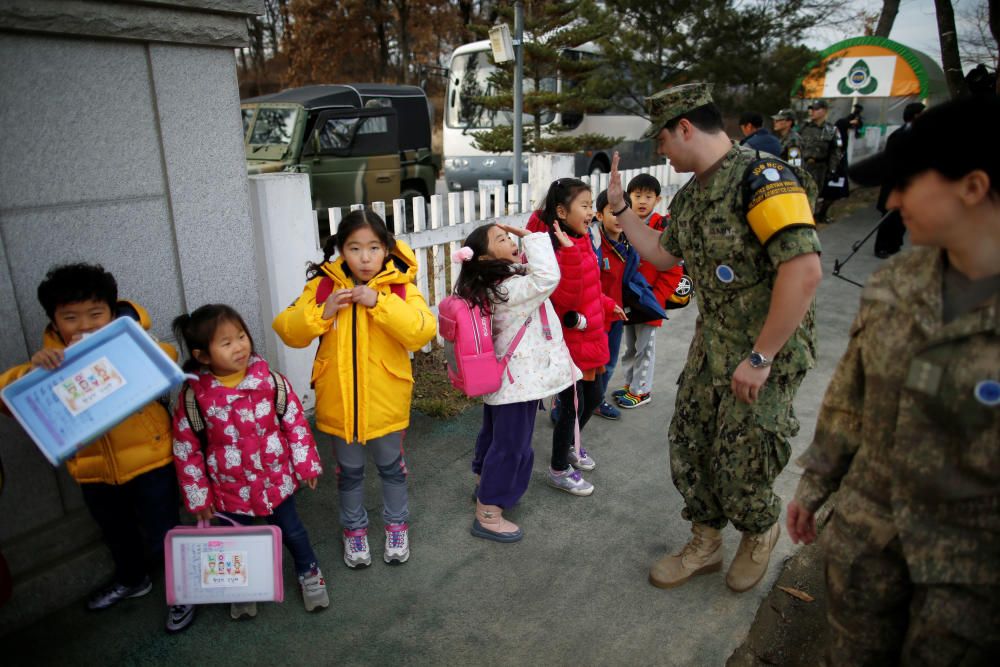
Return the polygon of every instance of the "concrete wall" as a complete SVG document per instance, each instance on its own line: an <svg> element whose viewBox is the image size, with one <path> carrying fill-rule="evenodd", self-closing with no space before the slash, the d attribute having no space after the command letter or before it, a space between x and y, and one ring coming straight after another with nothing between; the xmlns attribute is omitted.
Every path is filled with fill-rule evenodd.
<svg viewBox="0 0 1000 667"><path fill-rule="evenodd" d="M246 42L245 17L260 12L259 2L80 2L73 0L13 0L0 6L0 221L0 367L24 362L39 347L46 318L35 297L36 286L51 265L72 261L100 262L117 277L121 295L149 308L156 336L172 340L168 325L175 315L208 302L225 301L240 310L256 337L264 331L257 287L259 280L250 215L233 47ZM12 420L0 417L0 454L6 470L6 486L0 494L0 547L15 573L15 599L0 610L0 635L81 594L110 574L109 561L82 506L77 486L62 469L52 469ZM46 597L41 582L57 573L64 574L58 595Z"/></svg>

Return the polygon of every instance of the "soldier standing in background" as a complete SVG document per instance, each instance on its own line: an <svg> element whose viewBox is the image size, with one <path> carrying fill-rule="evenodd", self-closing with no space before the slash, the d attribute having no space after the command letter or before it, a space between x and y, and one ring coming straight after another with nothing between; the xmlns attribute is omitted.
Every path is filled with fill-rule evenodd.
<svg viewBox="0 0 1000 667"><path fill-rule="evenodd" d="M882 220L877 231L874 244L874 253L877 258L884 259L898 252L902 247L905 230L898 211L894 209L888 217ZM909 104L904 108L903 115L904 124L888 136L886 143L886 150L904 133L908 130L911 124L926 108L924 104L918 102ZM884 217L889 211L886 205L891 189L883 184L880 188L876 208Z"/></svg>
<svg viewBox="0 0 1000 667"><path fill-rule="evenodd" d="M792 541L812 542L816 535L814 514L834 490L840 489L832 516L821 537L825 552L830 639L828 665L996 665L1000 659L1000 124L1000 100L966 98L930 109L876 156L853 166L850 177L864 185L886 184L891 190L886 206L899 210L916 249L893 259L871 276L864 288L847 349L832 378L819 415L814 441L799 461L805 470L786 515Z"/></svg>
<svg viewBox="0 0 1000 667"><path fill-rule="evenodd" d="M776 157L757 157L756 151L734 144L725 133L720 112L705 83L693 83L667 89L647 99L652 123L645 137L656 137L658 153L668 157L675 170L695 174L670 203L671 223L662 233L646 226L625 203L616 154L612 162L608 196L613 212L641 257L663 271L682 259L698 290L699 320L677 392L675 413L669 428L671 476L686 505L681 516L692 523L692 539L678 552L653 563L649 581L660 588L679 586L695 575L718 571L722 565L722 529L730 522L744 534L725 579L728 586L739 593L754 587L766 573L771 552L778 538L781 501L773 492L773 482L789 460L789 439L799 428L791 405L798 387L815 358L813 296L821 278L820 249L806 188L815 192L810 181L803 186L792 169Z"/></svg>
<svg viewBox="0 0 1000 667"><path fill-rule="evenodd" d="M782 109L771 117L773 122L774 132L781 142L781 151L780 158L795 167L802 167L802 139L800 135L794 128L796 118L794 110Z"/></svg>
<svg viewBox="0 0 1000 667"><path fill-rule="evenodd" d="M840 161L842 145L840 135L835 126L827 121L828 105L825 100L816 100L808 107L810 119L801 129L802 151L805 168L815 180L821 194L828 180L828 176L835 171ZM831 202L827 200L817 200L816 219L822 222L826 220L826 216Z"/></svg>

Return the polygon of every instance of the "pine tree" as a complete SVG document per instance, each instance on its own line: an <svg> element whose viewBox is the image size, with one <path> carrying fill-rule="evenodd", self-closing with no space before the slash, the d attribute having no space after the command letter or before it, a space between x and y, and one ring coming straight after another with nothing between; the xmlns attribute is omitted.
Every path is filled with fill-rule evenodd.
<svg viewBox="0 0 1000 667"><path fill-rule="evenodd" d="M587 148L607 148L621 141L621 137L590 134L569 137L559 134L574 117L607 109L611 101L603 94L601 79L606 76L601 59L571 49L607 36L613 27L606 12L589 0L562 0L550 1L526 0L524 4L523 87L523 112L528 115L524 126L523 145L528 152L573 152ZM514 62L497 65L486 91L476 82L474 69L468 70L463 84L463 98L472 102L460 111L460 118L468 121L478 117L485 110L496 117L511 116L513 104ZM513 126L501 123L489 130L473 133L477 149L491 152L510 152L513 146ZM501 19L513 26L513 7L505 6L498 9ZM474 26L477 33L486 34L489 26ZM553 123L556 114L561 114L562 124ZM555 90L560 79L562 90Z"/></svg>

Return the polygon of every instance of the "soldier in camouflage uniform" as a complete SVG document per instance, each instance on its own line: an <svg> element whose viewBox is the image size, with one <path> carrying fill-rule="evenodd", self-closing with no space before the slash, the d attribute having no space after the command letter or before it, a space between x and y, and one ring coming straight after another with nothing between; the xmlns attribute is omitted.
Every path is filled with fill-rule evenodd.
<svg viewBox="0 0 1000 667"><path fill-rule="evenodd" d="M677 553L655 562L650 573L651 584L666 588L680 585L692 576L721 569L721 530L730 521L744 535L725 579L734 591L750 590L764 575L779 532L780 501L771 486L790 456L788 440L798 429L791 402L806 371L814 365L815 349L812 298L821 277L819 247L808 194L791 166L733 143L723 131L721 116L706 84L688 84L663 91L648 100L653 123L647 135L657 137L658 151L668 157L676 170L695 174L670 203L671 225L661 234L647 227L624 204L616 157L613 161L608 198L629 239L644 258L662 270L683 259L699 295L699 320L678 389L675 413L669 428L671 470L674 483L684 499L683 517L692 523L692 540ZM804 184L815 193L807 175Z"/></svg>
<svg viewBox="0 0 1000 667"><path fill-rule="evenodd" d="M833 516L824 531L830 635L828 662L833 665L996 665L1000 659L1000 125L1000 99L963 99L932 109L915 121L910 132L880 155L852 167L851 177L862 184L891 186L888 208L899 209L915 246L924 246L897 257L871 277L863 290L849 345L832 379L823 402L813 443L798 462L806 469L788 509L788 529L793 541L811 542L816 536L814 513L838 487ZM969 150L954 134L965 126L981 150Z"/></svg>
<svg viewBox="0 0 1000 667"><path fill-rule="evenodd" d="M793 109L782 109L772 117L774 132L779 138L782 150L780 158L795 167L802 167L802 138L794 128L796 118Z"/></svg>
<svg viewBox="0 0 1000 667"><path fill-rule="evenodd" d="M821 197L829 175L835 171L841 159L842 147L840 134L834 125L827 121L828 104L823 100L817 100L809 106L810 120L800 129L803 165L816 183ZM825 219L830 202L825 200L817 200L816 217L821 221Z"/></svg>

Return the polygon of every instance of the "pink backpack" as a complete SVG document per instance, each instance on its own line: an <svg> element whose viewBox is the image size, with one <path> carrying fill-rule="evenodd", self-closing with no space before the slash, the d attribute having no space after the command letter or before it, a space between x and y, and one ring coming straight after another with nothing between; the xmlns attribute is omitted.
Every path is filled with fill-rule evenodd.
<svg viewBox="0 0 1000 667"><path fill-rule="evenodd" d="M512 356L532 319L528 317L515 336L503 358L497 359L493 343L492 315L458 296L452 295L445 298L438 306L439 333L445 341L448 377L454 387L470 397L474 397L495 392L501 387L503 376L505 372L510 381L514 381L507 367ZM552 340L544 303L538 308L546 339Z"/></svg>

